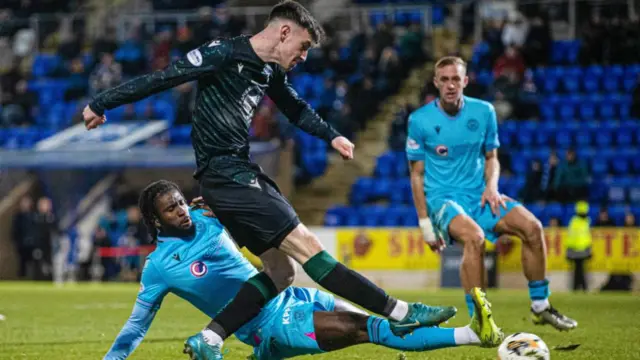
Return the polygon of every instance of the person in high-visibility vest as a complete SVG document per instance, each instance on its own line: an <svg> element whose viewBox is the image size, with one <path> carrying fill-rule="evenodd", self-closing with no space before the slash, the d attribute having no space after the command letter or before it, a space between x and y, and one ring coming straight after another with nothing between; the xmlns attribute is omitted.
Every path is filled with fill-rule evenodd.
<svg viewBox="0 0 640 360"><path fill-rule="evenodd" d="M592 238L590 226L592 222L588 216L589 206L587 202L581 201L576 204L576 215L570 221L568 228L568 234L566 244L566 258L574 264L573 287L574 292L580 289L587 291L588 287L586 275L586 263L591 257Z"/></svg>

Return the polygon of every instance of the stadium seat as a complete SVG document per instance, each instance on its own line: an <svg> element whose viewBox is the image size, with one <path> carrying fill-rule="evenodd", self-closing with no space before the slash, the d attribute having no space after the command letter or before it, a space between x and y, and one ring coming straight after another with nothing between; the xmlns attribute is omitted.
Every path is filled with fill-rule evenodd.
<svg viewBox="0 0 640 360"><path fill-rule="evenodd" d="M624 224L624 219L626 211L626 206L619 204L608 205L608 213L610 218L616 227L617 226L623 226Z"/></svg>
<svg viewBox="0 0 640 360"><path fill-rule="evenodd" d="M562 218L564 213L564 209L562 205L558 203L552 202L546 205L544 210L546 215L549 219L553 218L557 218L559 220L563 219Z"/></svg>
<svg viewBox="0 0 640 360"><path fill-rule="evenodd" d="M336 206L327 210L324 219L324 225L331 227L343 226L345 222L345 218L346 218L350 210L350 208L343 206Z"/></svg>

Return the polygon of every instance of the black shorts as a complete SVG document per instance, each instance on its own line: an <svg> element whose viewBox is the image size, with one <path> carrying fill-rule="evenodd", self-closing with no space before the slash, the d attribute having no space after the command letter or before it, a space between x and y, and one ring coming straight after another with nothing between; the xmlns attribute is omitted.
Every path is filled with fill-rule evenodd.
<svg viewBox="0 0 640 360"><path fill-rule="evenodd" d="M262 172L259 166L249 163L236 169L214 170L210 167L199 176L201 195L219 220L223 224L239 246L245 247L254 254L258 256L272 248L278 248L284 239L300 224L300 220L289 202L281 193L275 182Z"/></svg>

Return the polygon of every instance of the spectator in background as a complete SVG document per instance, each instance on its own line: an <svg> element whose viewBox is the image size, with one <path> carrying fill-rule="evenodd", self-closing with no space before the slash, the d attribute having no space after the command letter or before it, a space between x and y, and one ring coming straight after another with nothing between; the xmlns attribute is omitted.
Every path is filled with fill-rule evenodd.
<svg viewBox="0 0 640 360"><path fill-rule="evenodd" d="M541 182L541 187L545 196L546 200L556 200L556 192L554 188L554 181L558 167L559 159L556 152L552 151L550 154L548 159L543 168L543 172Z"/></svg>
<svg viewBox="0 0 640 360"><path fill-rule="evenodd" d="M217 36L216 31L216 27L213 18L213 8L206 6L198 9L198 19L193 26L193 38L194 42L200 45L215 38Z"/></svg>
<svg viewBox="0 0 640 360"><path fill-rule="evenodd" d="M591 19L584 27L581 38L582 38L582 43L580 59L583 65L588 65L594 63L602 63L604 56L604 47L606 28L600 16L596 11L592 15Z"/></svg>
<svg viewBox="0 0 640 360"><path fill-rule="evenodd" d="M129 77L137 76L145 70L147 66L147 61L146 61L144 45L141 40L141 28L138 26L131 29L128 39L121 43L115 54L115 58L122 66L123 75Z"/></svg>
<svg viewBox="0 0 640 360"><path fill-rule="evenodd" d="M400 38L399 45L400 52L403 58L403 65L410 69L416 65L424 61L425 57L422 44L424 39L424 35L422 31L421 23L412 23L408 28L406 33Z"/></svg>
<svg viewBox="0 0 640 360"><path fill-rule="evenodd" d="M636 227L637 225L635 217L631 212L627 210L625 213L624 222L624 226L627 227Z"/></svg>
<svg viewBox="0 0 640 360"><path fill-rule="evenodd" d="M588 292L588 287L586 269L586 263L591 257L592 238L590 225L591 221L588 216L589 208L589 204L584 201L579 201L576 205L576 215L570 221L568 228L567 240L565 244L566 248L566 256L567 260L573 263L573 290L576 291L581 289L585 292Z"/></svg>
<svg viewBox="0 0 640 360"><path fill-rule="evenodd" d="M382 53L385 48L394 46L395 38L393 31L392 24L387 21L379 23L376 31L373 36L374 55L375 59L379 59Z"/></svg>
<svg viewBox="0 0 640 360"><path fill-rule="evenodd" d="M549 227L555 228L560 227L560 219L556 217L553 217L549 219Z"/></svg>
<svg viewBox="0 0 640 360"><path fill-rule="evenodd" d="M172 42L172 37L173 35L171 30L168 26L164 26L160 32L156 34L152 48L152 52L151 65L152 70L160 70L165 68L170 62L170 58Z"/></svg>
<svg viewBox="0 0 640 360"><path fill-rule="evenodd" d="M610 218L606 207L603 206L599 211L597 219L595 225L597 227L610 227L615 226L613 222Z"/></svg>
<svg viewBox="0 0 640 360"><path fill-rule="evenodd" d="M509 78L510 76L515 75L515 79L518 83L523 78L526 68L524 60L518 50L515 47L511 46L506 48L505 52L496 61L493 68L494 76L497 79L503 77Z"/></svg>
<svg viewBox="0 0 640 360"><path fill-rule="evenodd" d="M533 74L531 71L527 70L522 84L518 93L516 110L515 114L518 119L533 119L538 118L539 111L538 102L538 90L533 78Z"/></svg>
<svg viewBox="0 0 640 360"><path fill-rule="evenodd" d="M575 151L576 150L570 149L566 151L566 158L559 166L554 179L554 187L559 201L564 203L575 202L581 200L586 199L588 194L588 179L589 175L585 164L577 158Z"/></svg>
<svg viewBox="0 0 640 360"><path fill-rule="evenodd" d="M635 87L633 91L632 99L632 103L631 116L634 118L640 118L640 74L638 74L636 83Z"/></svg>
<svg viewBox="0 0 640 360"><path fill-rule="evenodd" d="M522 49L524 45L528 35L529 31L529 25L527 20L520 12L510 13L507 23L504 26L502 33L502 42L505 47L515 47L518 49Z"/></svg>
<svg viewBox="0 0 640 360"><path fill-rule="evenodd" d="M69 82L69 86L65 92L64 99L65 97L65 101L72 101L79 100L87 96L89 88L88 74L85 68L84 61L79 57L72 60L70 67L70 74L68 78Z"/></svg>
<svg viewBox="0 0 640 360"><path fill-rule="evenodd" d="M510 118L513 113L513 106L511 102L507 99L503 92L497 91L495 94L495 98L492 104L493 104L496 112L497 118L500 123L509 118Z"/></svg>
<svg viewBox="0 0 640 360"><path fill-rule="evenodd" d="M34 257L38 264L38 271L36 279L41 280L46 279L51 281L52 269L52 251L54 238L58 233L58 221L53 212L52 205L52 201L46 197L40 197L37 203L37 211L34 218L34 226L36 247L34 251Z"/></svg>
<svg viewBox="0 0 640 360"><path fill-rule="evenodd" d="M33 201L29 196L25 196L20 201L18 214L14 215L12 226L12 238L19 257L19 277L24 278L27 276L29 267L33 265L34 261L33 254L37 246L34 230L34 220L35 215L33 209Z"/></svg>
<svg viewBox="0 0 640 360"><path fill-rule="evenodd" d="M2 125L7 127L28 125L33 123L34 118L38 113L38 102L37 95L28 90L28 83L24 80L19 80L15 86L15 93L11 95L10 102L6 104L1 115L2 121L0 122Z"/></svg>
<svg viewBox="0 0 640 360"><path fill-rule="evenodd" d="M216 6L214 14L214 22L218 32L218 35L224 37L230 37L240 35L244 31L245 25L244 20L235 16L231 15L227 6L224 2Z"/></svg>
<svg viewBox="0 0 640 360"><path fill-rule="evenodd" d="M9 72L13 70L15 62L14 61L14 56L9 39L10 38L4 37L0 37L0 74Z"/></svg>
<svg viewBox="0 0 640 360"><path fill-rule="evenodd" d="M477 77L475 71L468 72L468 78L469 80L467 85L464 90L466 96L483 99L485 99L487 95L487 87L477 82Z"/></svg>
<svg viewBox="0 0 640 360"><path fill-rule="evenodd" d="M551 30L546 22L539 16L535 16L531 21L531 25L525 41L523 50L522 52L528 67L535 67L543 65L546 65L552 42Z"/></svg>
<svg viewBox="0 0 640 360"><path fill-rule="evenodd" d="M396 51L391 47L383 49L378 65L378 83L376 87L377 93L384 97L396 92L400 85L403 78L403 73L409 69L405 68L403 69Z"/></svg>
<svg viewBox="0 0 640 360"><path fill-rule="evenodd" d="M92 50L92 55L96 62L103 57L101 56L106 53L109 54L114 54L118 48L118 45L116 41L116 29L112 27L109 27L103 36L96 39L93 43Z"/></svg>
<svg viewBox="0 0 640 360"><path fill-rule="evenodd" d="M173 49L177 51L181 56L185 56L188 52L200 45L195 42L191 31L188 27L184 26L179 28L178 28L174 45L173 44Z"/></svg>
<svg viewBox="0 0 640 360"><path fill-rule="evenodd" d="M542 184L543 172L542 165L539 160L535 160L531 162L531 167L528 172L526 176L526 181L524 186L522 189L520 196L523 200L524 203L531 203L539 201L544 199L544 193Z"/></svg>
<svg viewBox="0 0 640 360"><path fill-rule="evenodd" d="M101 92L117 85L122 81L122 68L120 64L116 63L112 54L110 53L102 53L100 57L100 62L93 71L90 76L91 92L91 97Z"/></svg>
<svg viewBox="0 0 640 360"><path fill-rule="evenodd" d="M485 28L483 35L484 40L489 48L489 56L490 62L492 65L495 61L504 51L505 46L503 45L502 38L502 21L498 19L491 19Z"/></svg>

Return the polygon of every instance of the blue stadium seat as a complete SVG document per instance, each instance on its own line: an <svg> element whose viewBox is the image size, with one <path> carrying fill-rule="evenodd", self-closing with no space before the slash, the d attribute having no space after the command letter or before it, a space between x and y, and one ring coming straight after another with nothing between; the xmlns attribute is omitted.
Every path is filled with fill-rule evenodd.
<svg viewBox="0 0 640 360"><path fill-rule="evenodd" d="M571 219L575 214L575 204L565 204L564 207L562 216L560 218L560 222L561 226L568 226L569 223Z"/></svg>
<svg viewBox="0 0 640 360"><path fill-rule="evenodd" d="M564 211L564 209L562 205L558 203L553 202L546 204L545 210L546 216L549 218L558 218L559 220L563 217Z"/></svg>
<svg viewBox="0 0 640 360"><path fill-rule="evenodd" d="M591 132L587 130L581 130L575 133L575 144L579 147L585 147L590 145L592 140Z"/></svg>
<svg viewBox="0 0 640 360"><path fill-rule="evenodd" d="M624 219L626 211L626 206L618 204L608 205L608 211L610 219L611 219L615 226L623 226L624 224Z"/></svg>
<svg viewBox="0 0 640 360"><path fill-rule="evenodd" d="M374 179L374 183L370 193L374 200L381 199L388 199L393 189L392 185L394 181L389 178L378 178Z"/></svg>
<svg viewBox="0 0 640 360"><path fill-rule="evenodd" d="M392 177L395 173L395 157L389 153L386 153L377 158L375 167L374 172L375 177L383 178L387 178Z"/></svg>
<svg viewBox="0 0 640 360"><path fill-rule="evenodd" d="M324 226L334 227L343 226L345 219L348 215L350 211L350 208L343 206L335 206L329 209L328 209L325 215L324 220Z"/></svg>
<svg viewBox="0 0 640 360"><path fill-rule="evenodd" d="M607 130L601 129L595 135L595 144L598 146L603 147L607 147L611 145L612 141L612 136L611 132Z"/></svg>
<svg viewBox="0 0 640 360"><path fill-rule="evenodd" d="M617 145L622 147L626 147L631 146L631 145L633 141L633 132L628 129L621 128L619 131L616 131L615 136L615 140Z"/></svg>
<svg viewBox="0 0 640 360"><path fill-rule="evenodd" d="M373 178L361 177L356 180L356 181L351 187L349 198L349 204L356 206L361 205L365 203L369 200L372 189L374 185Z"/></svg>
<svg viewBox="0 0 640 360"><path fill-rule="evenodd" d="M606 160L599 158L594 158L591 164L591 171L593 176L595 176L599 177L604 176L608 174L609 170L608 164Z"/></svg>
<svg viewBox="0 0 640 360"><path fill-rule="evenodd" d="M375 227L379 226L385 216L387 211L386 207L374 205L370 206L365 206L360 209L360 225L368 227Z"/></svg>
<svg viewBox="0 0 640 360"><path fill-rule="evenodd" d="M613 174L622 175L626 174L630 172L630 167L629 160L627 157L623 156L616 156L618 157L614 157L611 161L611 170Z"/></svg>
<svg viewBox="0 0 640 360"><path fill-rule="evenodd" d="M589 202L602 202L607 196L608 190L608 186L602 178L602 177L595 174L591 174L595 176L589 186Z"/></svg>

